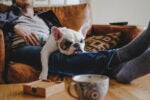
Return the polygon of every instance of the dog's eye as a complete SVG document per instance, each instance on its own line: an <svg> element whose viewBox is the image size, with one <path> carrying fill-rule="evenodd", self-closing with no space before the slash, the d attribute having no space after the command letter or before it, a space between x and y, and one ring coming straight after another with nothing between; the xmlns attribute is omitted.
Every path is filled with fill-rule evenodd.
<svg viewBox="0 0 150 100"><path fill-rule="evenodd" d="M80 43L83 43L83 39L82 40L81 38Z"/></svg>
<svg viewBox="0 0 150 100"><path fill-rule="evenodd" d="M66 47L70 47L72 43L71 41L66 41L65 43Z"/></svg>
<svg viewBox="0 0 150 100"><path fill-rule="evenodd" d="M63 40L61 43L61 48L64 50L66 50L71 46L72 42L67 40Z"/></svg>

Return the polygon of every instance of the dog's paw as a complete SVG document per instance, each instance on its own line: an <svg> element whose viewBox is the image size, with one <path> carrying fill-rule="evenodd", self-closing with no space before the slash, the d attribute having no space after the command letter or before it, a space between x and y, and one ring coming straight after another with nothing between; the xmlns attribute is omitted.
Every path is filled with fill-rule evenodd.
<svg viewBox="0 0 150 100"><path fill-rule="evenodd" d="M47 77L49 75L43 72L41 72L39 78L41 80L47 80Z"/></svg>

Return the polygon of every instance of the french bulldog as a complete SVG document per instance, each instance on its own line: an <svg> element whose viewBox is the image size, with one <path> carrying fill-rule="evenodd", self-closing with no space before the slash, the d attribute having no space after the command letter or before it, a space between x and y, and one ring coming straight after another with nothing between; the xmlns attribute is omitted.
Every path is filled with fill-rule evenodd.
<svg viewBox="0 0 150 100"><path fill-rule="evenodd" d="M85 44L84 40L85 36L81 31L75 31L71 29L64 27L56 28L58 27L53 26L51 29L51 33L48 39L43 47L41 51L41 56L42 68L42 72L40 74L39 79L46 80L48 75L48 59L51 54L52 53L57 50L58 50L62 53L66 55L70 55L75 54L80 52L84 52L84 48Z"/></svg>

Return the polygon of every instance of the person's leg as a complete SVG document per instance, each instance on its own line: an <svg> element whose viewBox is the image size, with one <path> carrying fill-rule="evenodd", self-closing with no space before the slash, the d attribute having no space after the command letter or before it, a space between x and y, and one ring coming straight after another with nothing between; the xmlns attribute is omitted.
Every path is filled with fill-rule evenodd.
<svg viewBox="0 0 150 100"><path fill-rule="evenodd" d="M131 60L121 64L121 66L120 64L121 70L117 73L116 77L116 80L123 83L129 83L133 80L146 74L150 73L150 48L148 49L144 52L144 53L137 57Z"/></svg>
<svg viewBox="0 0 150 100"><path fill-rule="evenodd" d="M39 70L41 69L41 58L39 57L41 57L40 53L41 49L41 47L37 46L25 46L21 47L12 52L11 56L11 60L14 61L22 63L28 64L34 67Z"/></svg>
<svg viewBox="0 0 150 100"><path fill-rule="evenodd" d="M61 53L57 51L54 54L53 52L49 60L49 72L53 72L67 75L71 75L84 74L103 74L107 75L110 74L106 71L108 71L109 64L110 62L114 63L117 61L115 60L110 60L113 59L115 56L116 50L111 50L107 51L101 51L97 53L91 52L80 53L73 55L68 56L68 55L61 54Z"/></svg>
<svg viewBox="0 0 150 100"><path fill-rule="evenodd" d="M49 59L49 71L51 74L51 72L59 74L71 75L80 74L108 74L107 71L109 65L108 65L110 61L113 63L117 62L116 59L115 58L116 50L110 50L108 51L101 51L97 53L91 52L80 53L78 54L67 56L69 55L65 55L57 51L53 53L52 54ZM12 60L18 62L27 64L31 65L37 69L41 69L41 60L40 55L41 47L35 46L25 46L20 48L19 48L14 52L13 52L12 56ZM115 60L111 60L113 57Z"/></svg>
<svg viewBox="0 0 150 100"><path fill-rule="evenodd" d="M142 33L141 34L140 36L139 36L128 44L123 47L119 48L118 50L118 54L120 58L121 62L126 61L138 56L142 53L149 47L150 43L150 22L146 30Z"/></svg>

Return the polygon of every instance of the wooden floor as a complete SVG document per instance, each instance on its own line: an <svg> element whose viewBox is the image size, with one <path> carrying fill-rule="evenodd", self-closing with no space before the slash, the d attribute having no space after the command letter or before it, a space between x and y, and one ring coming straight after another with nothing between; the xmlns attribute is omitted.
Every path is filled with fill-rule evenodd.
<svg viewBox="0 0 150 100"><path fill-rule="evenodd" d="M111 80L110 85L109 91L107 97L106 95L106 100L150 100L150 74L133 81L131 84L125 84L127 85L117 83L116 81Z"/></svg>
<svg viewBox="0 0 150 100"><path fill-rule="evenodd" d="M150 100L150 74L134 81L130 84L121 84L113 80L110 81L110 85L108 93L105 99L106 100ZM22 85L23 84L12 84L8 85L4 84L5 85L0 85L0 100L76 100L69 96L65 90L59 93L58 93L46 98L42 98L30 95L27 95L23 94Z"/></svg>

